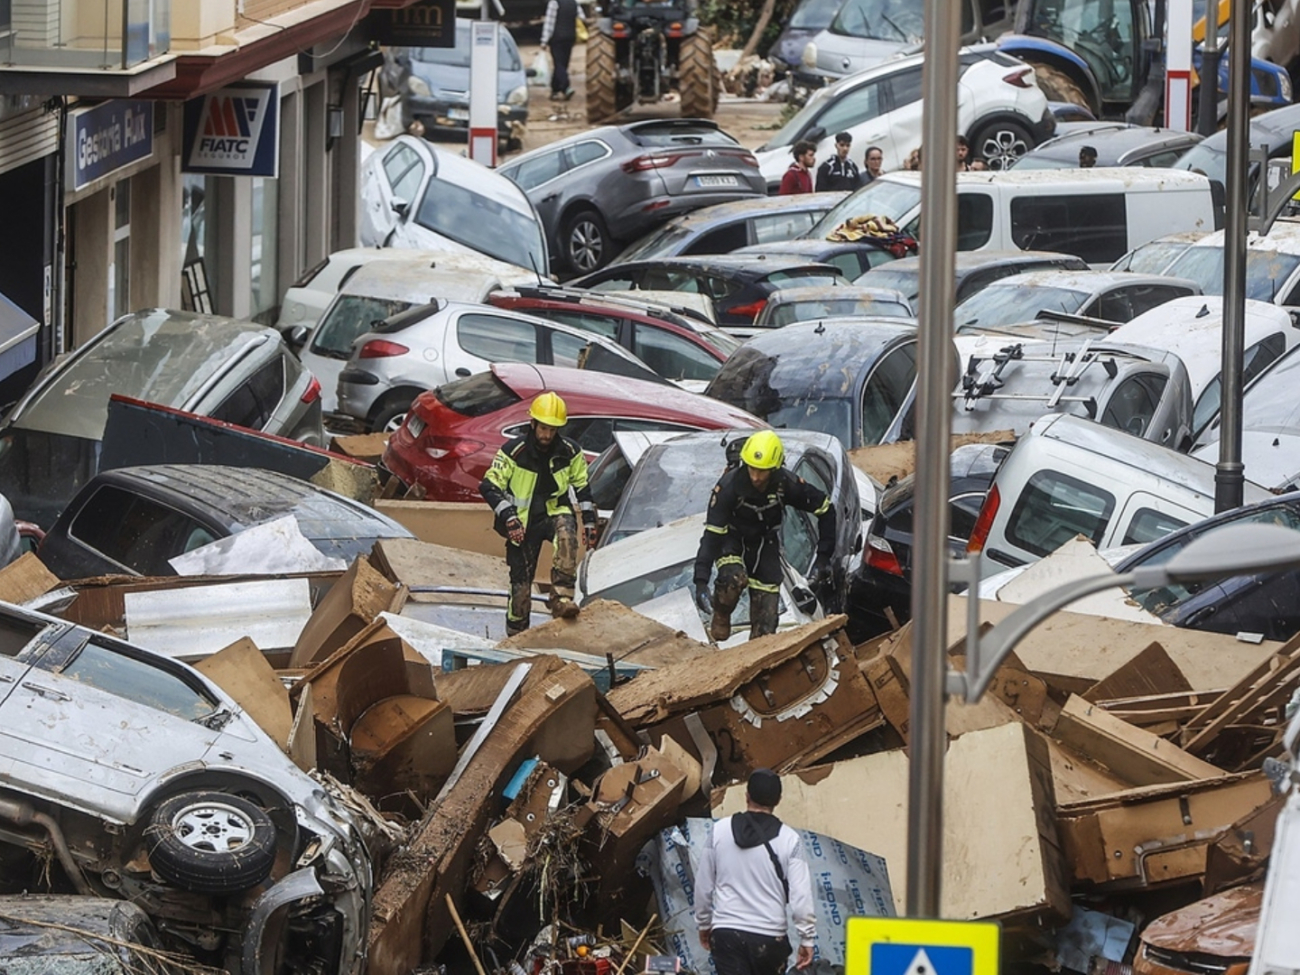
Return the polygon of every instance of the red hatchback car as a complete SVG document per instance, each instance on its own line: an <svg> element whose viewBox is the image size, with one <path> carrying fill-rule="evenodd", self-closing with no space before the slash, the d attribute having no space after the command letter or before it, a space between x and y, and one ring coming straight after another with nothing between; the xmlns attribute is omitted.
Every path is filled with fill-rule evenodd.
<svg viewBox="0 0 1300 975"><path fill-rule="evenodd" d="M612 444L616 431L696 430L767 427L765 423L746 412L713 399L665 385L580 370L518 363L493 364L489 371L443 385L418 395L402 426L390 438L382 464L406 485L421 484L431 501L479 501L478 485L501 444L527 430L531 401L547 390L557 392L567 404L568 422L562 433L577 442L591 458Z"/></svg>

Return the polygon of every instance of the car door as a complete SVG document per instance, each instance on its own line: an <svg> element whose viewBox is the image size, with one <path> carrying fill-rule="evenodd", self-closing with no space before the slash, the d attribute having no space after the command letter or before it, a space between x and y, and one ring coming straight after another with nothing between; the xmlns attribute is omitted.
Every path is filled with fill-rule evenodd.
<svg viewBox="0 0 1300 975"><path fill-rule="evenodd" d="M552 228L558 226L559 208L563 201L563 186L559 178L566 172L565 147L540 152L537 156L522 161L503 172L511 179L530 197L545 227Z"/></svg>
<svg viewBox="0 0 1300 975"><path fill-rule="evenodd" d="M456 377L462 378L484 371L494 362L514 362L535 363L539 362L537 326L529 321L499 313L465 311L456 316L454 324L447 330L443 366L445 377L440 382Z"/></svg>
<svg viewBox="0 0 1300 975"><path fill-rule="evenodd" d="M886 111L885 119L892 146L912 148L921 145L922 96L921 81L922 69L918 66L894 74L887 80ZM899 167L903 163L900 152Z"/></svg>
<svg viewBox="0 0 1300 975"><path fill-rule="evenodd" d="M427 172L427 165L418 151L400 140L386 152L376 151L366 163L366 176L362 184L362 208L360 234L360 243L369 246L383 246L401 219L394 209L394 204L400 202L410 207L416 204L416 196Z"/></svg>
<svg viewBox="0 0 1300 975"><path fill-rule="evenodd" d="M838 132L847 131L853 136L854 156L860 158L867 147L875 145L881 148L885 170L901 168L904 160L894 144L888 113L888 97L885 79L876 78L856 86L829 103L812 121L800 138L808 138L819 128L817 159L822 160L834 152L834 137Z"/></svg>
<svg viewBox="0 0 1300 975"><path fill-rule="evenodd" d="M888 350L873 367L863 387L861 421L855 443L845 447L869 446L880 443L883 436L894 424L895 419L906 404L916 377L916 342L909 340Z"/></svg>

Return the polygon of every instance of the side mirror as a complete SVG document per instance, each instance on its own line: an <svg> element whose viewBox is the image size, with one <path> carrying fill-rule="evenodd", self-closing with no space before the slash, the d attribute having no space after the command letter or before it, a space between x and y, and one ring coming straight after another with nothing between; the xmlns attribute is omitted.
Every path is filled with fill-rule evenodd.
<svg viewBox="0 0 1300 975"><path fill-rule="evenodd" d="M813 142L820 142L826 135L826 131L824 127L820 126L815 126L806 131L802 137L805 140Z"/></svg>
<svg viewBox="0 0 1300 975"><path fill-rule="evenodd" d="M299 324L290 327L284 334L286 342L293 351L297 354L302 349L310 333L310 331L307 326Z"/></svg>
<svg viewBox="0 0 1300 975"><path fill-rule="evenodd" d="M806 616L813 616L818 608L818 601L810 589L803 585L794 587L791 594L798 609Z"/></svg>
<svg viewBox="0 0 1300 975"><path fill-rule="evenodd" d="M401 219L406 219L409 213L410 205L408 201L399 198L392 201L391 208Z"/></svg>
<svg viewBox="0 0 1300 975"><path fill-rule="evenodd" d="M533 78L537 76L537 72L535 68L530 67L525 70L526 77Z"/></svg>

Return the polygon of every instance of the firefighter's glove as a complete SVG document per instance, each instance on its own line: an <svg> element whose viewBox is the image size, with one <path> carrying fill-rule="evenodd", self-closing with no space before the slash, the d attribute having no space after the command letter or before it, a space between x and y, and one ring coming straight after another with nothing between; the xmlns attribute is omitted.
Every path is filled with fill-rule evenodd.
<svg viewBox="0 0 1300 975"><path fill-rule="evenodd" d="M822 557L818 557L814 562L809 579L810 586L815 590L821 590L829 587L834 579L830 561Z"/></svg>
<svg viewBox="0 0 1300 975"><path fill-rule="evenodd" d="M507 537L510 543L519 546L523 545L525 538L525 528L517 514L511 514L506 520L505 524Z"/></svg>
<svg viewBox="0 0 1300 975"><path fill-rule="evenodd" d="M713 607L707 583L703 584L695 584L694 596L696 605L705 618L710 618L713 614Z"/></svg>

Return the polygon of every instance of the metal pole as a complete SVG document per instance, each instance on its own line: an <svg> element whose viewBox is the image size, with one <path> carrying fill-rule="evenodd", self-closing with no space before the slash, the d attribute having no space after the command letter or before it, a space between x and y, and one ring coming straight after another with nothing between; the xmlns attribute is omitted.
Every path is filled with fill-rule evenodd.
<svg viewBox="0 0 1300 975"><path fill-rule="evenodd" d="M940 910L943 822L943 767L946 739L944 711L947 658L947 520L953 375L954 258L956 238L956 102L961 4L946 0L925 0L926 57L923 72L923 167L919 293L916 498L914 503L913 640L906 908L908 916L938 918Z"/></svg>
<svg viewBox="0 0 1300 975"><path fill-rule="evenodd" d="M1211 0L1206 6L1205 26L1206 25L1199 76L1199 96L1197 132L1204 136L1210 136L1217 130L1218 74L1220 55L1218 44L1218 14L1219 0Z"/></svg>
<svg viewBox="0 0 1300 975"><path fill-rule="evenodd" d="M1222 357L1222 379L1219 458L1216 468L1215 510L1220 512L1239 507L1243 502L1244 471L1241 459L1242 433L1242 378L1244 339L1248 176L1248 124L1250 98L1251 0L1233 0L1229 24L1229 102L1228 106L1224 249L1225 255ZM1266 175L1261 167L1260 179Z"/></svg>

